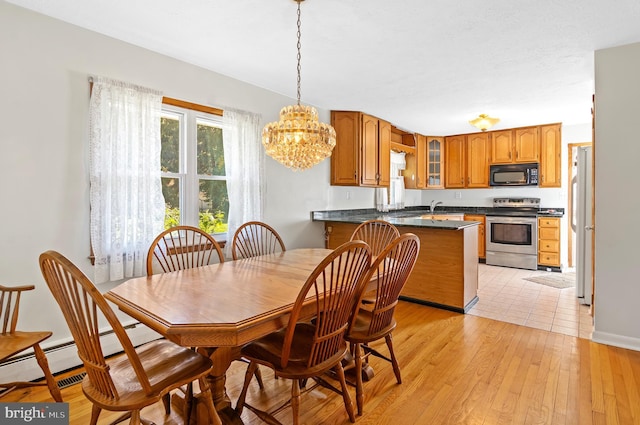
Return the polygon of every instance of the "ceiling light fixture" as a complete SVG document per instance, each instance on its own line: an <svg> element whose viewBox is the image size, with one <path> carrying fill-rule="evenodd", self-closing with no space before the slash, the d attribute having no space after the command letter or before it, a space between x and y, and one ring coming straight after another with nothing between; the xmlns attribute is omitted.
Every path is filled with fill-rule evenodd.
<svg viewBox="0 0 640 425"><path fill-rule="evenodd" d="M327 124L319 122L317 110L313 107L300 104L301 91L300 54L301 44L300 39L301 35L300 4L303 0L293 0L298 3L297 10L297 104L281 108L279 121L270 123L265 126L262 133L262 142L267 154L284 165L296 171L310 168L317 164L330 155L336 143L336 134L334 128Z"/></svg>
<svg viewBox="0 0 640 425"><path fill-rule="evenodd" d="M469 121L470 124L476 127L482 131L485 131L496 124L500 121L498 118L494 118L490 117L486 114L481 114L476 118Z"/></svg>

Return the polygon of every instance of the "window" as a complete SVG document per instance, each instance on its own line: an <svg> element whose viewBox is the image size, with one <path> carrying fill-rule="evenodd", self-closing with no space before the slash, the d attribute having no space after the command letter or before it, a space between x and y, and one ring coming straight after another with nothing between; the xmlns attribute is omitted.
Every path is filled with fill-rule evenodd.
<svg viewBox="0 0 640 425"><path fill-rule="evenodd" d="M162 146L161 155L162 189L166 205L165 228L173 227L180 224L196 226L209 233L227 233L229 207L223 145L222 117L195 110L171 105L163 104L161 122L161 140Z"/></svg>

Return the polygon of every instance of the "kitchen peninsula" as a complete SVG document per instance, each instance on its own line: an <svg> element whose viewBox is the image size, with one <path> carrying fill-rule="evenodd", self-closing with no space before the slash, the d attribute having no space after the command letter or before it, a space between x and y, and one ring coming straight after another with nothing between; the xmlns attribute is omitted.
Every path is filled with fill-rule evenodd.
<svg viewBox="0 0 640 425"><path fill-rule="evenodd" d="M356 227L362 222L372 219L382 219L395 225L401 233L415 233L420 239L421 245L416 265L401 294L401 299L463 313L467 312L477 301L478 273L478 228L479 222L461 220L461 216L443 214L431 215L429 209L400 210L382 213L372 209L317 211L312 212L312 220L324 222L325 230L326 247L332 249L349 240Z"/></svg>

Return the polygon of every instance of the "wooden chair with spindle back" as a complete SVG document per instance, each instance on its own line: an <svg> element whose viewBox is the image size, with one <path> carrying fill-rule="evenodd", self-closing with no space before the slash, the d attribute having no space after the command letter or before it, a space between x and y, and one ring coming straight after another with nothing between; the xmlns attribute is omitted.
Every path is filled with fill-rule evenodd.
<svg viewBox="0 0 640 425"><path fill-rule="evenodd" d="M393 368L398 384L402 382L399 366L393 349L392 338L392 332L396 327L394 313L400 293L415 265L420 247L420 240L415 234L407 233L398 237L388 244L386 248L382 250L373 262L366 280L376 283L377 288L375 299L371 308L363 308L361 302L356 302L353 316L345 338L351 344L352 354L355 359L356 395L358 414L361 415L363 410L363 380L362 376L363 362L371 355L382 358L392 363ZM385 356L368 345L368 343L384 338L391 357Z"/></svg>
<svg viewBox="0 0 640 425"><path fill-rule="evenodd" d="M165 399L170 391L198 380L211 422L217 425L222 424L214 406L207 378L213 367L211 359L188 348L180 346L166 339L159 339L135 348L117 317L103 296L88 278L69 260L55 251L48 251L40 255L39 261L42 274L54 297L61 309L78 349L78 354L87 373L81 384L83 393L93 404L90 424L95 425L102 410L126 412L115 423L131 417L130 423L136 425L150 422L140 418L140 409ZM102 317L109 324L122 347L124 354L109 360L105 359L100 340Z"/></svg>
<svg viewBox="0 0 640 425"><path fill-rule="evenodd" d="M373 258L377 257L388 244L400 235L398 229L392 224L384 220L373 219L364 222L357 226L349 240L361 240L365 242L370 246Z"/></svg>
<svg viewBox="0 0 640 425"><path fill-rule="evenodd" d="M0 395L4 395L14 389L35 386L47 386L51 395L56 402L62 402L63 400L56 381L51 373L45 353L40 346L41 342L47 339L53 334L49 331L17 331L17 326L21 296L23 292L35 289L35 285L30 285L7 287L0 284L0 318L1 322L0 345L0 362L8 359L32 347L37 362L44 374L45 382L28 382L20 381L4 383L0 383L0 388L4 388Z"/></svg>
<svg viewBox="0 0 640 425"><path fill-rule="evenodd" d="M273 415L281 410L283 406L268 413L246 403L247 389L253 373L259 364L271 368L278 377L291 380L292 384L290 405L293 412L293 424L298 424L300 389L300 384L310 378L317 378L332 370L340 382L341 389L334 389L342 395L344 404L351 422L355 422L353 406L347 387L343 368L341 362L348 349L344 334L349 323L354 303L365 282L364 278L370 268L370 249L363 241L350 241L335 249L312 272L301 289L293 305L286 328L268 335L246 345L241 349L241 354L250 361L245 377L244 385L235 409L240 415L245 406L264 421L271 424L280 424ZM303 307L312 317L301 317Z"/></svg>
<svg viewBox="0 0 640 425"><path fill-rule="evenodd" d="M203 266L217 262L224 263L224 256L221 248L215 239L208 233L196 227L180 225L167 229L160 233L150 245L147 256L147 274L151 276L155 272L169 272Z"/></svg>
<svg viewBox="0 0 640 425"><path fill-rule="evenodd" d="M233 238L232 247L232 256L234 260L242 258L248 258L277 252L281 252L286 250L283 240L275 229L268 224L258 221L251 221L243 224L236 231Z"/></svg>

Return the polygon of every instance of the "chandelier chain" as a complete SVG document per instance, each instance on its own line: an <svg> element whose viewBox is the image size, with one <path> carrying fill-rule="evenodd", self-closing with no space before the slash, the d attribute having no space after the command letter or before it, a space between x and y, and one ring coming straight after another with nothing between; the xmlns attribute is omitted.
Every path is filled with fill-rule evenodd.
<svg viewBox="0 0 640 425"><path fill-rule="evenodd" d="M297 104L300 105L301 93L301 16L300 5L302 0L296 0L298 4L297 9Z"/></svg>

